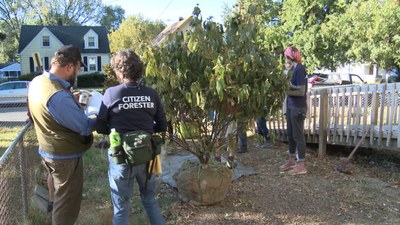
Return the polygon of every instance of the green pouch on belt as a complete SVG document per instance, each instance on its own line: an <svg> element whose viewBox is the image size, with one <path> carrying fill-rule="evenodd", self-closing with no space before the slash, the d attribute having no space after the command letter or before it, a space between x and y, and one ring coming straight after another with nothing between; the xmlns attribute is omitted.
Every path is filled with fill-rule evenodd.
<svg viewBox="0 0 400 225"><path fill-rule="evenodd" d="M134 166L146 163L153 159L152 136L150 133L140 130L136 131L128 132L123 135L123 147L125 154L125 160L128 165Z"/></svg>

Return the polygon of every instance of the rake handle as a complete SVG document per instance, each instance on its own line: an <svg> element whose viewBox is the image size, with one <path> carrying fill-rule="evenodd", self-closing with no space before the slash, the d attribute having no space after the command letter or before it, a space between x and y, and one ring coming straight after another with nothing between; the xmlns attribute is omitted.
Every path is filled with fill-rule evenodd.
<svg viewBox="0 0 400 225"><path fill-rule="evenodd" d="M356 151L359 147L363 141L366 137L368 133L370 130L369 128L367 131L366 129L366 131L359 142L357 144L348 157L347 160L350 160L355 153Z"/></svg>

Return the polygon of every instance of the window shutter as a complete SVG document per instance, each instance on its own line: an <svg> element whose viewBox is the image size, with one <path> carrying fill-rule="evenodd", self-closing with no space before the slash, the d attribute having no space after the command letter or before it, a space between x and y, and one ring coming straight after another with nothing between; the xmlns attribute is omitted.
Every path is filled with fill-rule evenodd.
<svg viewBox="0 0 400 225"><path fill-rule="evenodd" d="M34 64L33 57L29 57L30 71L32 74L34 71Z"/></svg>
<svg viewBox="0 0 400 225"><path fill-rule="evenodd" d="M98 55L97 60L98 71L101 71L102 69L101 60L101 56L99 56Z"/></svg>
<svg viewBox="0 0 400 225"><path fill-rule="evenodd" d="M50 69L49 66L49 58L48 57L44 57L44 64L45 68L44 68L46 71Z"/></svg>
<svg viewBox="0 0 400 225"><path fill-rule="evenodd" d="M88 66L87 58L85 55L84 59L84 63L86 66L85 68L84 66L84 71L88 71L87 65Z"/></svg>

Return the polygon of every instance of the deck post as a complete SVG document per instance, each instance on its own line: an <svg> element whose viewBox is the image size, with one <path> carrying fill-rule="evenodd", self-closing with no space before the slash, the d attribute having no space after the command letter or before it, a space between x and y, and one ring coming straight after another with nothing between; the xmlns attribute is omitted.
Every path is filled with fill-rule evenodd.
<svg viewBox="0 0 400 225"><path fill-rule="evenodd" d="M327 91L326 89L322 89L320 90L319 91L320 99L320 103L319 128L319 134L318 138L319 143L318 150L318 157L321 158L325 156L326 155L327 139L327 129L328 109L328 96Z"/></svg>

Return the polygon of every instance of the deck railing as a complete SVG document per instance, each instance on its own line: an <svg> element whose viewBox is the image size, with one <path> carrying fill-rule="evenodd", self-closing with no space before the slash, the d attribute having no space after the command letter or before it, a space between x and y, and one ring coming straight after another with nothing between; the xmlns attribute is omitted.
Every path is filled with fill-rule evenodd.
<svg viewBox="0 0 400 225"><path fill-rule="evenodd" d="M363 135L367 132L365 140L361 144L362 147L367 147L379 149L400 149L400 83L385 84L337 86L328 88L311 89L307 95L308 108L307 117L305 121L305 136L308 143L319 143L319 153L324 156L326 149L326 144L330 144L350 146L355 146L360 140ZM286 141L287 138L285 117L282 112L269 119L268 128L274 133L278 140Z"/></svg>

